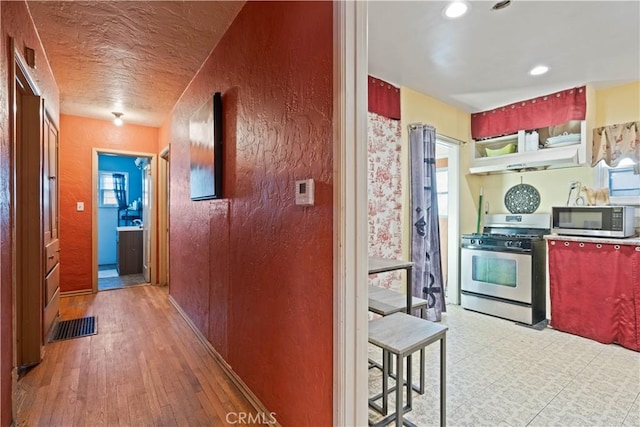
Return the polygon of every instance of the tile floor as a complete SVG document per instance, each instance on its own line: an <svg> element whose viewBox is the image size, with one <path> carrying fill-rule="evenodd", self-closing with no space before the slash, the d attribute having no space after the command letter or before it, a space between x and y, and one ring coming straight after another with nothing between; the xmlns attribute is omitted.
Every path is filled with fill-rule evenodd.
<svg viewBox="0 0 640 427"><path fill-rule="evenodd" d="M547 328L540 331L518 325L513 322L465 310L458 306L448 306L442 322L450 327L447 336L447 425L456 426L640 426L640 353L615 345L606 345L580 337ZM424 395L414 394L414 409L404 417L420 426L439 426L439 345L435 343L427 347L426 377L429 385ZM369 396L379 393L381 389L380 370L369 370ZM381 360L381 350L369 344L369 355L373 360ZM415 383L419 370L417 352L413 358ZM371 419L381 418L370 409L369 414Z"/></svg>
<svg viewBox="0 0 640 427"><path fill-rule="evenodd" d="M143 284L147 284L142 274L118 275L115 264L113 265L100 265L98 269L98 289L99 291L115 289L119 289L125 287Z"/></svg>

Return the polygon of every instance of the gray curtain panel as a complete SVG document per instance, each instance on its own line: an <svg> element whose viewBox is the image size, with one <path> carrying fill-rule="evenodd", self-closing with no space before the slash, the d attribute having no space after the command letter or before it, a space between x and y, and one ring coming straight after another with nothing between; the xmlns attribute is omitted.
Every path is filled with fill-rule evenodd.
<svg viewBox="0 0 640 427"><path fill-rule="evenodd" d="M112 174L113 179L114 191L118 203L117 218L117 225L120 227L122 220L121 212L126 210L128 206L127 201L127 197L125 185L125 177L123 174L116 173Z"/></svg>
<svg viewBox="0 0 640 427"><path fill-rule="evenodd" d="M127 204L127 198L125 186L125 177L123 174L115 173L111 175L113 178L114 190L115 196L117 200L119 209L126 209L128 205Z"/></svg>
<svg viewBox="0 0 640 427"><path fill-rule="evenodd" d="M411 240L412 244L411 259L413 263L412 278L413 295L428 300L426 319L433 321L440 321L442 312L446 311L444 300L439 228L435 157L436 137L435 128L421 124L411 124L409 128L411 175L411 197L410 201L412 220Z"/></svg>

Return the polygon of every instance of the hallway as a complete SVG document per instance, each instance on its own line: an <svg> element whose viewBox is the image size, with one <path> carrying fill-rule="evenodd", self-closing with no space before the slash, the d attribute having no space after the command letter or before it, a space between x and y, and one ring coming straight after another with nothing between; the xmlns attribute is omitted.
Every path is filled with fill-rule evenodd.
<svg viewBox="0 0 640 427"><path fill-rule="evenodd" d="M226 417L228 413L256 412L196 336L168 299L168 287L138 286L90 295L62 298L60 311L62 320L86 316L97 316L98 335L46 344L44 361L30 371L18 382L17 399L18 412L17 421L20 426L45 425L49 426L148 425L227 425Z"/></svg>
<svg viewBox="0 0 640 427"><path fill-rule="evenodd" d="M0 106L0 179L0 426L21 425L218 425L247 422L249 417L229 412L250 402L259 409L254 419L271 421L272 412L280 425L330 426L355 415L354 394L334 384L334 360L352 360L352 337L335 341L339 327L351 335L353 318L336 322L336 304L345 300L349 287L335 288L336 260L346 257L336 246L334 229L339 222L347 232L345 211L338 210L338 195L352 195L337 178L338 153L351 149L346 138L335 133L337 123L353 123L353 118L338 120L335 87L341 66L333 50L336 13L345 14L346 2L85 2L1 0ZM97 266L114 261L99 261L97 215L101 194L111 200L105 185L99 190L100 153L151 158L149 201L150 226L149 236L145 279L153 285L165 284L170 269L171 293L146 286L127 288L62 301L62 319L97 313L98 335L42 346L44 331L58 311L61 297L84 295L97 291ZM44 220L45 205L33 189L43 192L55 188L60 247L46 246ZM197 112L221 93L223 117L200 131L191 125L201 121ZM296 207L292 192L298 179L314 179L314 206ZM53 151L53 129L45 133L45 120L58 130L57 175L47 174L40 158ZM193 198L191 191L222 170L222 192ZM236 372L251 390L245 398L230 397L231 381L220 374ZM44 362L16 383L13 373L38 361L44 351ZM210 133L223 135L223 151L210 150ZM18 252L27 244L16 232L29 233L33 255ZM18 153L32 153L29 171L16 161ZM28 108L33 124L16 107L18 94ZM351 385L352 369L340 369L341 383ZM356 247L349 231L341 251ZM59 265L55 275L48 261L52 255ZM176 314L169 303L174 299L182 310ZM15 201L30 201L20 211ZM201 331L194 338L189 324ZM27 283L34 292L21 292ZM225 359L216 357L209 344Z"/></svg>

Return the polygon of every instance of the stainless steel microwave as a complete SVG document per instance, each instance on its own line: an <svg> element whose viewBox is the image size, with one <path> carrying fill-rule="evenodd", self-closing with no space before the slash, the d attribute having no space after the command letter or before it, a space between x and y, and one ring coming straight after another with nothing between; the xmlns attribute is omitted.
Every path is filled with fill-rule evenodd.
<svg viewBox="0 0 640 427"><path fill-rule="evenodd" d="M570 235L604 237L622 238L634 236L635 232L634 222L635 222L634 214L635 208L632 206L563 206L559 207L552 207L552 232L557 234Z"/></svg>

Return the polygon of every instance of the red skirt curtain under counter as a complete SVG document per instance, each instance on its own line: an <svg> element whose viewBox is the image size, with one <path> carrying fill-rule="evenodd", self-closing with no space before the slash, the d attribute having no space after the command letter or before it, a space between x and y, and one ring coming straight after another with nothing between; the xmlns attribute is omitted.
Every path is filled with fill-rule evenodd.
<svg viewBox="0 0 640 427"><path fill-rule="evenodd" d="M640 246L607 244L554 240L548 242L551 309L551 325L556 329L592 339L602 343L615 343L640 352Z"/></svg>

